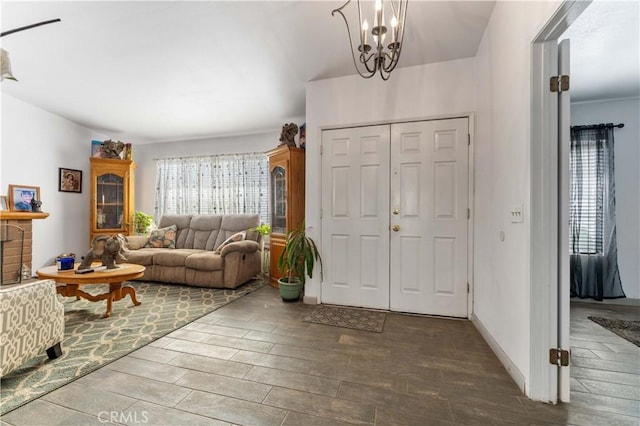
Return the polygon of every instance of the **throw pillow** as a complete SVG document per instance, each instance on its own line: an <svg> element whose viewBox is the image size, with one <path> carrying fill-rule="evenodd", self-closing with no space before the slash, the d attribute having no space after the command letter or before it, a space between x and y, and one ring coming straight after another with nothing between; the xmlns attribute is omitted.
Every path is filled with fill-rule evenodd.
<svg viewBox="0 0 640 426"><path fill-rule="evenodd" d="M224 241L214 252L215 253L220 254L223 247L233 242L236 242L245 240L246 236L246 231L242 231L237 233L236 233L231 236Z"/></svg>
<svg viewBox="0 0 640 426"><path fill-rule="evenodd" d="M141 248L146 247L147 244L149 240L149 236L143 235L131 235L126 237L127 241L128 249L131 250L136 250Z"/></svg>
<svg viewBox="0 0 640 426"><path fill-rule="evenodd" d="M177 225L172 225L164 228L157 229L151 232L148 243L144 247L159 248L166 248L175 249L175 241L177 233Z"/></svg>

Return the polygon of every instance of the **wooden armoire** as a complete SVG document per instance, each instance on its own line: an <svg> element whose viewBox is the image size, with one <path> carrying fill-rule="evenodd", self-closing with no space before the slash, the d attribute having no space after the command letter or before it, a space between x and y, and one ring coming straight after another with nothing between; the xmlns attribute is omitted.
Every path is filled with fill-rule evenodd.
<svg viewBox="0 0 640 426"><path fill-rule="evenodd" d="M90 161L91 171L91 193L90 238L103 234L111 235L121 233L125 235L131 235L135 233L134 218L134 173L136 166L132 160L126 160L91 157Z"/></svg>
<svg viewBox="0 0 640 426"><path fill-rule="evenodd" d="M267 152L269 160L270 182L270 219L271 223L270 246L270 284L278 288L278 280L281 276L278 266L278 259L284 248L287 231L301 226L305 216L305 149L284 145Z"/></svg>

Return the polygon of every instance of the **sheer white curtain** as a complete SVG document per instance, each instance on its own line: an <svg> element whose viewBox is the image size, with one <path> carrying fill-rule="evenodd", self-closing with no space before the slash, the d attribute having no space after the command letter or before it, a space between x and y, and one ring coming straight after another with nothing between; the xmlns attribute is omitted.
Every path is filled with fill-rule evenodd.
<svg viewBox="0 0 640 426"><path fill-rule="evenodd" d="M233 214L238 213L259 214L262 223L268 223L268 159L264 153L249 153L245 154L231 154L208 156L158 159L156 165L157 171L155 217L158 221L162 215L167 213L178 214L194 213L207 214Z"/></svg>

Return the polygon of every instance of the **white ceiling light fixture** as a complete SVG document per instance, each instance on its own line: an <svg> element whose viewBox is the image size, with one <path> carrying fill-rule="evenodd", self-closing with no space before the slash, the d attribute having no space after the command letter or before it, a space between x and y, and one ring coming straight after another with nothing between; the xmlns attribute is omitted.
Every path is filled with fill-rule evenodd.
<svg viewBox="0 0 640 426"><path fill-rule="evenodd" d="M11 80L18 81L12 74L11 64L8 53L5 49L0 49L0 81L3 81L5 78ZM21 31L44 25L61 21L61 19L52 19L54 20L45 21L30 25L9 30L5 32L0 33L0 37L2 37Z"/></svg>
<svg viewBox="0 0 640 426"><path fill-rule="evenodd" d="M8 52L5 50L0 48L0 81L3 81L5 78L16 81L18 80L12 75L11 65Z"/></svg>
<svg viewBox="0 0 640 426"><path fill-rule="evenodd" d="M359 35L355 40L358 45L354 50L354 41L351 35L348 20L342 11L352 0L347 0L347 2L339 8L332 11L332 16L338 13L342 16L346 24L354 65L359 75L365 78L371 78L378 72L383 80L387 80L399 61L402 48L406 17L406 13L408 0L390 0L386 2L382 0L376 0L373 10L363 11L360 0L357 0L358 12L358 21ZM388 21L390 27L385 26ZM373 22L371 28L369 22ZM359 54L355 54L356 48ZM368 44L371 41L373 45Z"/></svg>

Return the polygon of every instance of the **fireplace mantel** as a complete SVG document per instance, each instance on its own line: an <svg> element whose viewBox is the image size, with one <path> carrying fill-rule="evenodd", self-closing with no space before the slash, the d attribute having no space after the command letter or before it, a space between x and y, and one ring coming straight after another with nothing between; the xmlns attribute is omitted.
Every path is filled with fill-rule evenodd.
<svg viewBox="0 0 640 426"><path fill-rule="evenodd" d="M11 211L0 211L0 220L25 220L40 219L44 219L48 217L49 213L42 212L38 213L31 212Z"/></svg>

